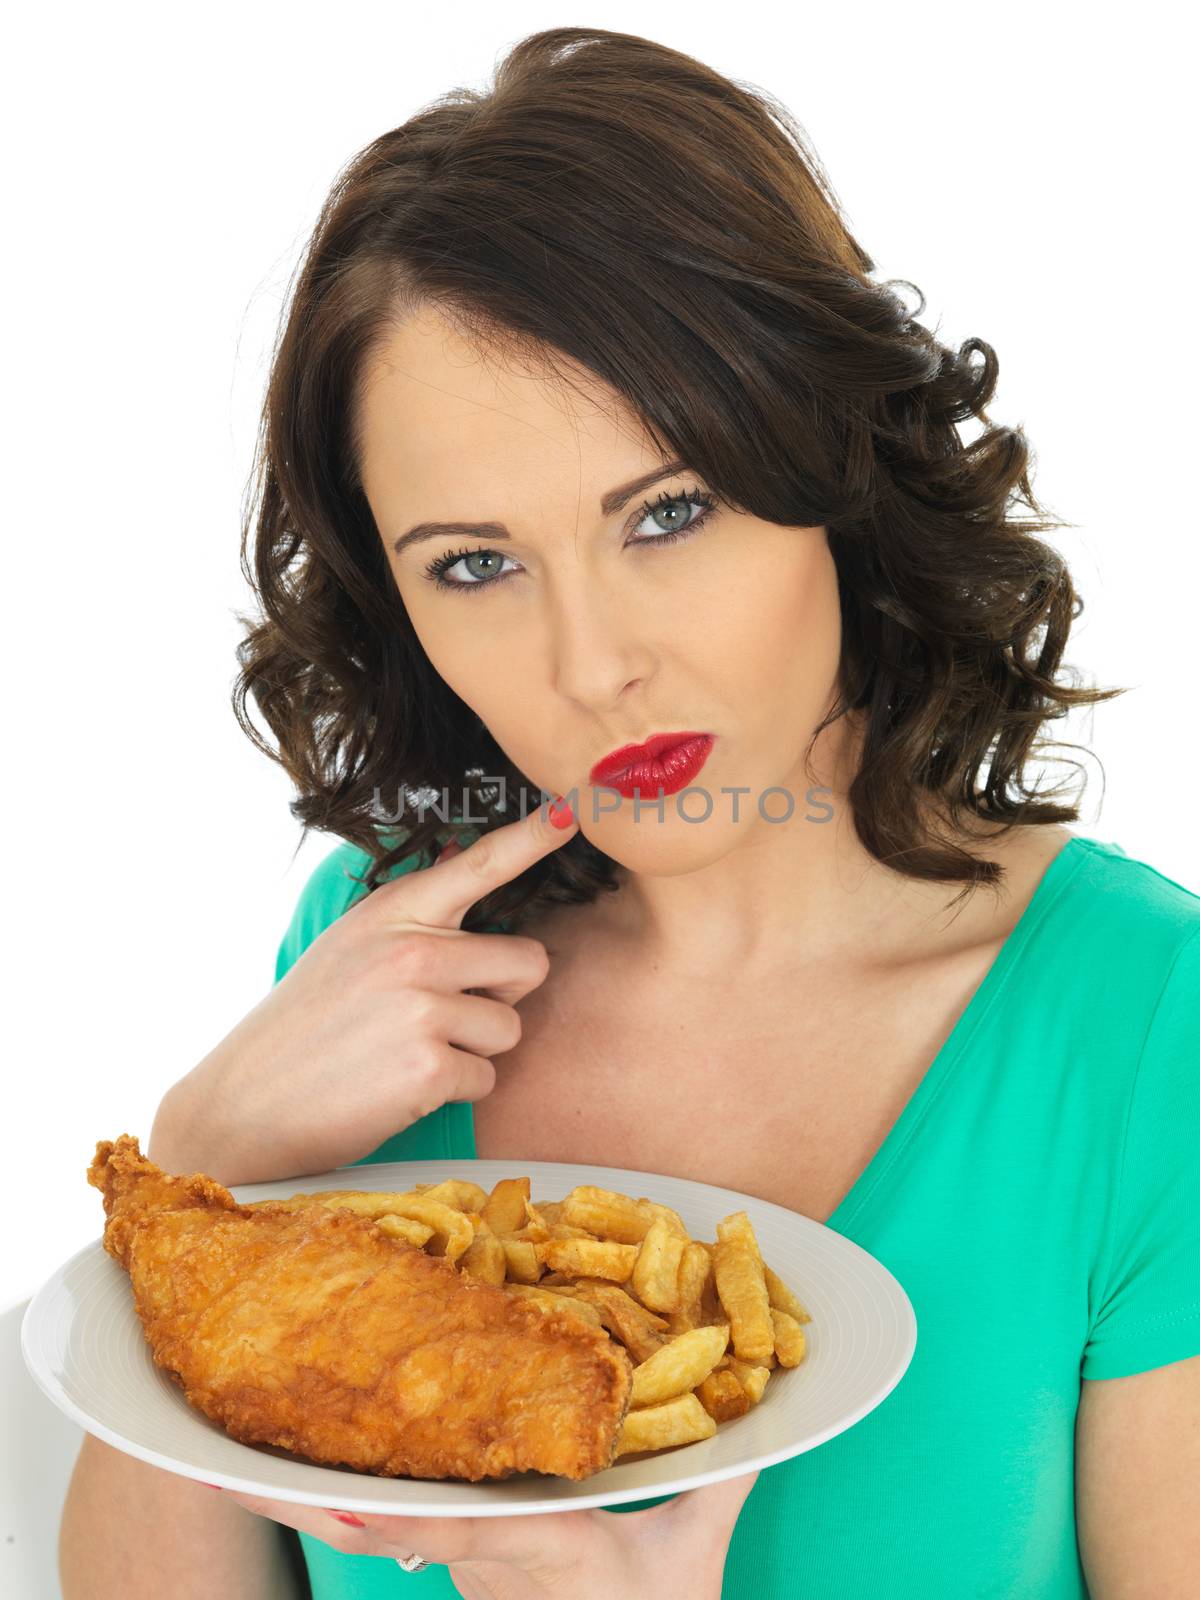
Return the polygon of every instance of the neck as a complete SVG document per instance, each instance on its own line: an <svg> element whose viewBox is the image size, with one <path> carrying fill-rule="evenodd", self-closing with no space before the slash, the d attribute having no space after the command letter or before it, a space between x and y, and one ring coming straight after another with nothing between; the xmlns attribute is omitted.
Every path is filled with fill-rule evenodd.
<svg viewBox="0 0 1200 1600"><path fill-rule="evenodd" d="M809 758L782 782L795 798L794 814L785 822L765 823L750 804L751 819L738 825L736 844L713 861L669 876L622 870L620 888L593 904L594 924L616 948L635 957L641 968L695 979L736 968L750 978L794 968L796 961L841 965L865 956L886 961L948 927L947 907L962 885L917 880L876 860L859 841L849 808L848 789L861 752L862 722L849 714L822 731ZM971 895L949 917L970 919L977 897ZM981 837L961 843L982 853L997 849ZM980 896L983 916L995 917L994 900ZM811 805L803 797L817 787Z"/></svg>

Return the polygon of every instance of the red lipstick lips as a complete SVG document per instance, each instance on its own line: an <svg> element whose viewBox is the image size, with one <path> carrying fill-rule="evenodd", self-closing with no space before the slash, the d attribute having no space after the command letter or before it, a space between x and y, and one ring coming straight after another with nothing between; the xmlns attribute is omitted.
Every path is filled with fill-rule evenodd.
<svg viewBox="0 0 1200 1600"><path fill-rule="evenodd" d="M590 784L614 789L626 798L634 798L634 789L639 789L641 799L657 799L660 788L664 794L672 794L687 786L703 767L713 746L714 736L706 733L684 732L656 734L641 744L622 747L598 761L589 774Z"/></svg>

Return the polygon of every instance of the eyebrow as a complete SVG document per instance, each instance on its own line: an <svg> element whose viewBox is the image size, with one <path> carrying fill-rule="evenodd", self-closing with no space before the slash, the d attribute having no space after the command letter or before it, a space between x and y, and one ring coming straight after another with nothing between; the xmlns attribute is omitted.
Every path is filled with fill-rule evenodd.
<svg viewBox="0 0 1200 1600"><path fill-rule="evenodd" d="M392 550L398 555L410 545L434 538L447 537L477 537L500 540L513 537L505 524L494 521L426 521L415 525L393 541ZM606 518L618 511L636 494L664 478L673 476L685 469L686 464L677 458L604 494L600 501L600 514Z"/></svg>

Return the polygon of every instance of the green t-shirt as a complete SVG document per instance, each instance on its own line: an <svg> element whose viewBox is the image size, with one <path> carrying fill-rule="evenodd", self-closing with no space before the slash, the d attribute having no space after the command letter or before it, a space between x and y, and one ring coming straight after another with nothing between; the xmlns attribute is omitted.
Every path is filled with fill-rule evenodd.
<svg viewBox="0 0 1200 1600"><path fill-rule="evenodd" d="M1078 1600L1088 1594L1078 1554L1074 1502L1074 1434L1081 1379L1116 1379L1200 1354L1200 896L1114 845L1075 835L1052 861L1026 910L892 1130L828 1224L878 1258L901 1282L914 1306L919 1334L912 1364L895 1390L861 1422L815 1449L762 1471L736 1524L726 1565L722 1600L1034 1600ZM449 1597L458 1594L443 1564L409 1575L389 1559L345 1555L304 1534L314 1600ZM345 875L369 864L364 852L343 843L319 863L305 886L278 954L277 980L316 936L364 892ZM388 1139L365 1160L475 1159L472 1104L453 1101ZM628 1512L661 1502L660 1497L619 1507Z"/></svg>

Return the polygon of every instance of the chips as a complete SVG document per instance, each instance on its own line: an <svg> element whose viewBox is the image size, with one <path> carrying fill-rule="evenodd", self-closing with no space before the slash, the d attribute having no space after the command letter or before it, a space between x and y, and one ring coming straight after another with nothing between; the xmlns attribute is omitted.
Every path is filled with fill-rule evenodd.
<svg viewBox="0 0 1200 1600"><path fill-rule="evenodd" d="M499 1179L490 1192L466 1178L419 1185L403 1193L340 1190L296 1195L285 1201L253 1204L322 1205L368 1217L382 1232L453 1261L460 1272L517 1296L546 1314L567 1313L602 1327L627 1351L634 1370L630 1404L617 1443L617 1456L678 1446L713 1436L718 1424L742 1416L761 1399L773 1370L798 1366L807 1352L803 1325L813 1319L798 1298L764 1261L747 1212L738 1210L718 1223L716 1242L693 1240L678 1213L662 1204L589 1185L576 1186L562 1201L532 1201L529 1177Z"/></svg>

